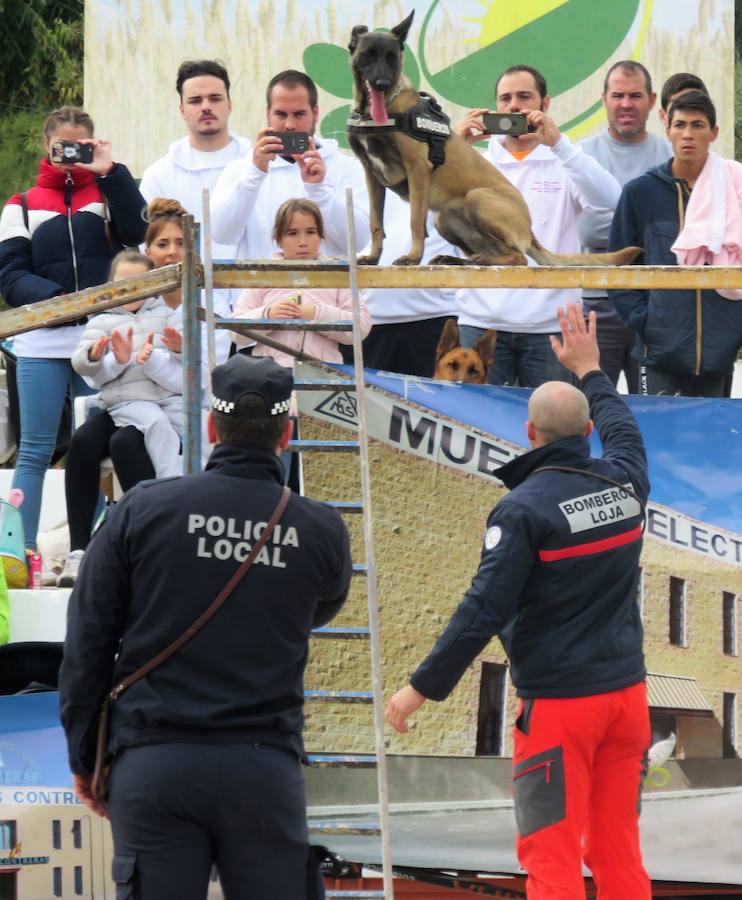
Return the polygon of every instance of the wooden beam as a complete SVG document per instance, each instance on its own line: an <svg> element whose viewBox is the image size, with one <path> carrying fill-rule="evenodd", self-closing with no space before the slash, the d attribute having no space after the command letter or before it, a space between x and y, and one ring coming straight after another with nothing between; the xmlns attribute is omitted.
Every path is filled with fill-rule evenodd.
<svg viewBox="0 0 742 900"><path fill-rule="evenodd" d="M32 330L43 326L60 324L91 315L131 302L173 290L181 285L181 265L177 264L156 269L146 274L91 288L71 294L60 296L0 312L0 339Z"/></svg>
<svg viewBox="0 0 742 900"><path fill-rule="evenodd" d="M358 275L360 288L446 288L473 287L607 289L623 287L637 289L742 289L742 267L656 267L650 266L602 267L499 267L447 266L393 267L360 267ZM160 268L146 274L0 312L0 339L48 325L65 323L134 301L176 289L181 284L181 268L180 264ZM254 262L221 261L214 264L214 288L274 287L298 289L312 287L347 288L349 284L349 268L344 262L304 262L271 260ZM198 264L195 272L198 284L202 286L203 274Z"/></svg>
<svg viewBox="0 0 742 900"><path fill-rule="evenodd" d="M507 267L440 266L391 267L360 267L358 285L362 288L488 288L500 287L515 288L605 289L618 288L649 289L689 289L742 288L742 267L683 267L673 266ZM276 287L297 289L315 287L341 288L349 285L348 265L340 263L322 265L292 262L229 262L214 263L214 288Z"/></svg>

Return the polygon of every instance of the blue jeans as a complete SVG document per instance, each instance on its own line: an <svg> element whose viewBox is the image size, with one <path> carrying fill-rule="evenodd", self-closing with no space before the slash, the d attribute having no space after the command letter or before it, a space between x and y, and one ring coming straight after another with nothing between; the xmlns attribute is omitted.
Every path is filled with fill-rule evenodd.
<svg viewBox="0 0 742 900"><path fill-rule="evenodd" d="M551 347L548 334L514 333L498 330L494 359L488 373L488 383L495 385L517 386L525 388L535 388L548 381L560 381L575 383L572 374L558 362ZM485 330L474 326L460 325L459 329L461 344L465 347L473 347L477 340L484 335Z"/></svg>
<svg viewBox="0 0 742 900"><path fill-rule="evenodd" d="M19 400L21 438L12 487L23 490L24 499L20 509L24 529L25 547L35 549L41 505L44 476L55 448L65 397L70 389L73 397L95 393L72 368L69 359L56 359L19 357L17 361L17 380Z"/></svg>

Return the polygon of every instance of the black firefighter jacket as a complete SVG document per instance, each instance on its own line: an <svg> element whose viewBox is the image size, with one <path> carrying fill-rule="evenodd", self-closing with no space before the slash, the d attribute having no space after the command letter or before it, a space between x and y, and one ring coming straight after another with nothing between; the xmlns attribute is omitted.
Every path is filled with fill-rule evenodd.
<svg viewBox="0 0 742 900"><path fill-rule="evenodd" d="M641 624L635 593L642 539L642 509L634 497L590 474L596 472L632 489L644 504L649 492L645 451L635 419L604 373L588 373L582 384L603 446L603 458L591 458L588 437L578 436L562 439L513 459L495 473L512 490L496 505L488 520L479 568L467 593L434 648L412 676L411 683L425 698L443 700L494 635L499 635L510 659L512 680L520 697L574 697L610 692L637 683L645 677ZM550 471L534 473L541 466L567 466L583 470L578 474Z"/></svg>
<svg viewBox="0 0 742 900"><path fill-rule="evenodd" d="M92 772L98 708L105 692L167 647L207 608L243 560L278 503L282 470L275 453L220 444L212 453L205 472L181 478L144 482L127 493L89 544L70 600L64 658L60 674L60 701L72 772L83 774ZM348 532L338 512L327 505L292 494L279 525L242 581L204 628L162 665L134 684L113 704L110 748L114 751L125 746L178 741L197 743L260 742L284 747L302 755L303 678L311 629L332 619L346 598L352 569Z"/></svg>

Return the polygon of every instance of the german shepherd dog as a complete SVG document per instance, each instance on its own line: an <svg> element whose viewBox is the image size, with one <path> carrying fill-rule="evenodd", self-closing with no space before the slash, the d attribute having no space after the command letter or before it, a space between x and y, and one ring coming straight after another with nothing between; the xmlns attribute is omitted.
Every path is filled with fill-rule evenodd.
<svg viewBox="0 0 742 900"><path fill-rule="evenodd" d="M486 331L471 348L461 347L458 323L453 319L447 319L436 350L436 363L434 380L482 384L487 384L487 374L494 359L497 331L491 329Z"/></svg>
<svg viewBox="0 0 742 900"><path fill-rule="evenodd" d="M451 132L445 143L445 162L435 168L428 158L428 144L399 131L371 132L367 134L349 133L349 145L364 166L370 203L371 253L359 259L359 264L377 265L382 250L385 188L390 188L410 203L412 244L409 253L396 259L394 265L419 265L424 251L426 214L430 208L435 212L435 226L444 239L463 250L468 258L438 257L430 263L493 265L526 265L526 254L540 265L617 265L630 263L642 250L632 246L613 253L566 255L553 254L542 246L532 232L530 212L521 194L496 168L461 137ZM417 105L421 96L402 73L404 44L415 12L389 32L369 32L366 26L353 27L349 45L356 113L378 126L388 124L390 116L399 115Z"/></svg>

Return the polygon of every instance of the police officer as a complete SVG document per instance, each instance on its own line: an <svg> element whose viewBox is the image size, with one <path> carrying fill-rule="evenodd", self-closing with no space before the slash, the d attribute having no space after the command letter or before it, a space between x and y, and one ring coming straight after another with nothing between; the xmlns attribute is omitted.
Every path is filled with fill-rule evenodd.
<svg viewBox="0 0 742 900"><path fill-rule="evenodd" d="M90 544L70 601L64 659L60 676L61 710L77 796L94 811L111 816L115 850L113 868L118 898L204 900L213 863L217 866L226 900L300 900L306 896L309 854L302 772L303 678L311 629L330 621L346 599L352 569L348 533L338 513L329 506L292 494L280 521L248 572L212 619L168 660L132 685L113 705L110 743L113 759L107 804L91 798L97 712L104 693L158 654L192 624L226 584L270 520L281 493L282 470L277 457L290 440L289 408L293 382L291 372L269 359L236 355L213 371L209 437L218 442L203 474L142 483L127 493Z"/></svg>
<svg viewBox="0 0 742 900"><path fill-rule="evenodd" d="M513 782L519 858L528 875L528 900L576 900L585 896L582 868L583 855L596 881L601 900L650 900L652 886L640 860L638 806L644 756L650 742L641 624L635 593L642 539L643 507L649 492L645 451L637 424L607 376L600 371L593 311L587 329L579 306L571 304L558 314L563 341L552 336L552 347L559 361L578 377L582 391L563 382L547 382L530 396L527 432L532 449L499 469L497 476L511 489L489 516L479 568L468 591L433 650L387 707L387 719L397 731L407 732L406 719L428 699L443 701L493 636L498 634L510 658L512 680L522 701L514 730ZM593 418L604 448L602 458L591 458L588 436L593 428Z"/></svg>

